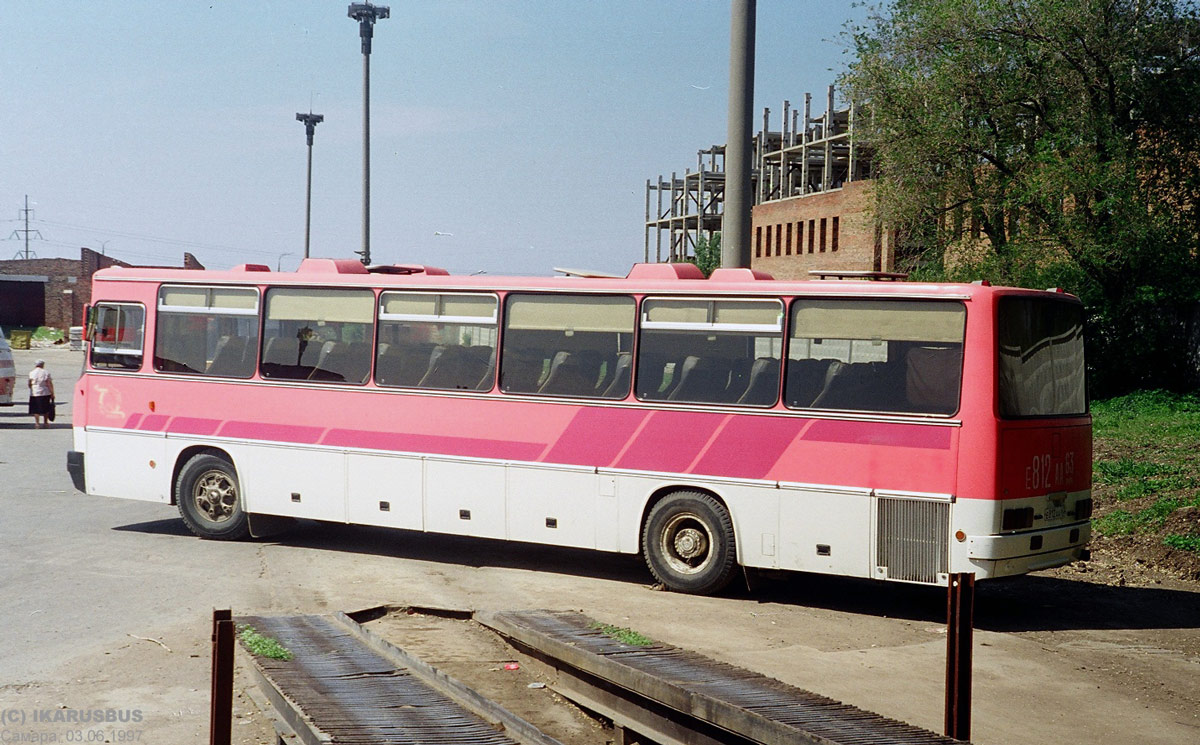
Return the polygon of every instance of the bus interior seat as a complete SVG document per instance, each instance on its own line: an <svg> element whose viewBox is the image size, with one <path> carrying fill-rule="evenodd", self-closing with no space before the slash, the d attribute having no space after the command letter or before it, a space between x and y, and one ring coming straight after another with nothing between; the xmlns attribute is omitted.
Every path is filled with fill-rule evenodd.
<svg viewBox="0 0 1200 745"><path fill-rule="evenodd" d="M300 355L298 364L302 367L311 370L319 365L320 360L327 354L327 349L335 343L331 341L323 341L319 339L313 339L301 345Z"/></svg>
<svg viewBox="0 0 1200 745"><path fill-rule="evenodd" d="M291 337L272 337L266 340L261 365L263 373L266 377L285 377L296 368L299 358L299 340Z"/></svg>
<svg viewBox="0 0 1200 745"><path fill-rule="evenodd" d="M961 350L956 347L934 346L921 346L910 349L906 354L905 389L908 402L913 410L924 413L952 413L957 408L961 374Z"/></svg>
<svg viewBox="0 0 1200 745"><path fill-rule="evenodd" d="M542 374L544 365L544 360L541 354L535 350L521 349L506 349L500 371L500 384L503 391L515 393L527 393L536 392L539 387L538 381Z"/></svg>
<svg viewBox="0 0 1200 745"><path fill-rule="evenodd" d="M614 377L616 370L617 358L617 354L613 353L600 355L600 368L597 377L598 378L594 389L597 395L602 395L607 389Z"/></svg>
<svg viewBox="0 0 1200 745"><path fill-rule="evenodd" d="M490 391L495 383L496 359L495 349L489 347L490 353L485 371L476 385L474 390L483 391Z"/></svg>
<svg viewBox="0 0 1200 745"><path fill-rule="evenodd" d="M474 390L487 366L487 360L473 351L473 347L454 346L438 347L431 357L430 369L418 384L418 387L460 390Z"/></svg>
<svg viewBox="0 0 1200 745"><path fill-rule="evenodd" d="M614 371L611 377L611 381L604 390L602 395L606 398L625 398L629 392L632 367L632 355L628 352L622 352L617 355Z"/></svg>
<svg viewBox="0 0 1200 745"><path fill-rule="evenodd" d="M737 400L737 404L764 406L772 405L777 401L778 395L780 367L780 360L772 357L761 357L754 360L750 369L749 380L745 390Z"/></svg>
<svg viewBox="0 0 1200 745"><path fill-rule="evenodd" d="M553 358L549 374L538 390L540 394L577 396L586 395L592 392L593 386L589 380L577 355L570 352L560 351Z"/></svg>
<svg viewBox="0 0 1200 745"><path fill-rule="evenodd" d="M325 350L317 368L310 374L309 379L360 384L365 382L370 370L370 344L365 342L340 343L330 342L334 346Z"/></svg>
<svg viewBox="0 0 1200 745"><path fill-rule="evenodd" d="M722 401L727 386L729 373L728 366L713 359L691 355L684 359L678 385L674 387L667 399L677 401L716 402Z"/></svg>
<svg viewBox="0 0 1200 745"><path fill-rule="evenodd" d="M605 357L598 351L594 349L582 349L573 353L573 358L578 365L588 389L584 394L592 394L598 386Z"/></svg>
<svg viewBox="0 0 1200 745"><path fill-rule="evenodd" d="M243 337L237 336L222 336L217 343L213 359L206 370L207 374L217 376L243 376L249 368L245 363L245 353L248 341Z"/></svg>
<svg viewBox="0 0 1200 745"><path fill-rule="evenodd" d="M745 357L740 357L729 360L729 372L727 385L722 399L727 402L736 402L747 389L753 365L756 360Z"/></svg>
<svg viewBox="0 0 1200 745"><path fill-rule="evenodd" d="M813 402L824 388L835 363L842 364L832 359L789 359L787 365L785 396L785 402L789 407L804 408L812 406Z"/></svg>
<svg viewBox="0 0 1200 745"><path fill-rule="evenodd" d="M901 390L893 379L894 367L885 362L866 362L862 363L839 363L831 368L825 387L819 396L812 403L813 408L892 411L905 409L897 399Z"/></svg>

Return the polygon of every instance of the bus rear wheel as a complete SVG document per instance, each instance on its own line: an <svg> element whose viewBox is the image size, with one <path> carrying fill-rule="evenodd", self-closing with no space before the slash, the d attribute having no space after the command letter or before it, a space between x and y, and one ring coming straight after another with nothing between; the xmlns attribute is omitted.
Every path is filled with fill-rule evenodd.
<svg viewBox="0 0 1200 745"><path fill-rule="evenodd" d="M666 587L672 590L695 594L713 594L725 588L731 580L737 567L733 527L729 514L722 504L710 495L694 491L678 491L668 495L652 507L645 523L642 539L644 558L652 574Z"/></svg>
<svg viewBox="0 0 1200 745"><path fill-rule="evenodd" d="M186 525L193 533L201 538L219 540L240 540L249 536L249 522L243 507L238 479L232 463L223 457L209 453L193 456L181 469L175 485L175 497L181 515Z"/></svg>

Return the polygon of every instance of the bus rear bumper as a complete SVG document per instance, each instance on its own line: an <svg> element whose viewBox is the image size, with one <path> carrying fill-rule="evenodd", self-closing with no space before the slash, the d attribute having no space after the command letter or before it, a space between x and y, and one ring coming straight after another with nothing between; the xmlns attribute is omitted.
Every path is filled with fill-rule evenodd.
<svg viewBox="0 0 1200 745"><path fill-rule="evenodd" d="M67 470L71 477L74 487L82 493L86 493L86 486L84 460L84 453L76 451L67 451Z"/></svg>
<svg viewBox="0 0 1200 745"><path fill-rule="evenodd" d="M1089 521L1042 530L995 536L973 536L968 539L968 557L972 563L986 563L989 567L988 576L1005 576L1024 573L1059 566L1087 558L1087 546L1090 539L1091 525Z"/></svg>

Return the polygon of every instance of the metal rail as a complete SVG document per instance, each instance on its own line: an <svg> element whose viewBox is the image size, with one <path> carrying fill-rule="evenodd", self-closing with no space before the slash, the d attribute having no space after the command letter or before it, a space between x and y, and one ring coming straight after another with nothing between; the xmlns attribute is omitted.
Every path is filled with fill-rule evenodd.
<svg viewBox="0 0 1200 745"><path fill-rule="evenodd" d="M294 735L306 745L326 745L332 743L390 744L395 743L464 743L470 745L562 745L527 722L470 689L372 634L341 613L334 616L240 617L237 623L250 625L260 632L275 639L295 655L291 661L254 657L255 681Z"/></svg>
<svg viewBox="0 0 1200 745"><path fill-rule="evenodd" d="M758 674L662 643L644 647L629 646L600 632L590 618L575 612L524 611L477 614L475 618L558 671L558 689L577 702L661 743L672 745L749 742L774 744L809 743L816 745L854 744L948 745L959 741L802 690Z"/></svg>

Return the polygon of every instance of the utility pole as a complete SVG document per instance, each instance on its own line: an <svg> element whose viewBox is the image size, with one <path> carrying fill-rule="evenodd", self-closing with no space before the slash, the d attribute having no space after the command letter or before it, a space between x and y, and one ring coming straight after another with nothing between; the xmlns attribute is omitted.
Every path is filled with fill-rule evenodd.
<svg viewBox="0 0 1200 745"><path fill-rule="evenodd" d="M20 229L14 230L10 236L10 240L16 238L18 234L23 234L24 242L24 251L16 254L13 258L28 259L37 257L35 253L31 258L31 252L29 246L29 241L32 233L39 240L45 240L38 229L29 229L29 223L30 215L32 211L29 207L28 195L25 195L25 204L24 209L18 211L23 215L24 225L24 229Z"/></svg>
<svg viewBox="0 0 1200 745"><path fill-rule="evenodd" d="M750 247L752 194L751 171L751 135L754 77L756 0L731 0L730 90L727 129L725 200L722 227L721 267L749 267L751 263L751 251Z"/></svg>
<svg viewBox="0 0 1200 745"><path fill-rule="evenodd" d="M348 17L358 21L360 26L361 49L363 56L363 196L362 215L362 250L358 252L364 265L370 265L370 163L369 114L369 66L374 24L377 20L385 19L390 16L390 9L386 6L377 6L367 3L350 3L348 10Z"/></svg>
<svg viewBox="0 0 1200 745"><path fill-rule="evenodd" d="M309 114L297 113L296 119L305 124L306 129L308 154L307 165L306 214L304 257L309 259L311 212L312 174L312 158L315 128L317 124L323 121L323 115L313 114L310 110Z"/></svg>

